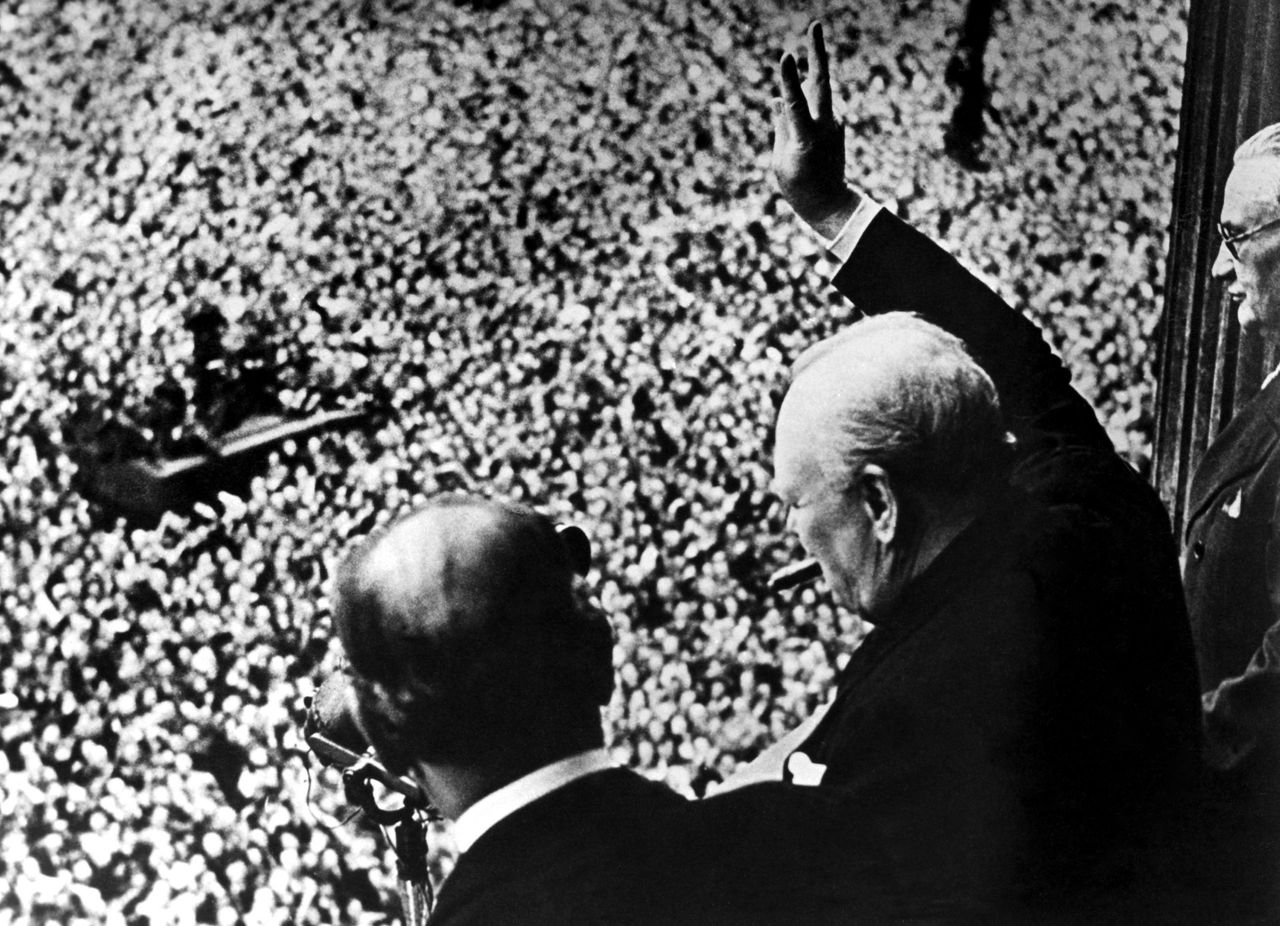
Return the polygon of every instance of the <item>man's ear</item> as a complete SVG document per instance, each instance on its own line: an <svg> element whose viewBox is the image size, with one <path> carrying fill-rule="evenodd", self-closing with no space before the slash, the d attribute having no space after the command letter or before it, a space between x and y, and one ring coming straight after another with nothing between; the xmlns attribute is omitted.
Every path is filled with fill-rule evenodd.
<svg viewBox="0 0 1280 926"><path fill-rule="evenodd" d="M871 524L873 533L877 540L886 546L893 541L898 531L901 505L892 480L888 472L882 467L873 463L867 463L861 469L857 481L861 494L861 503L865 509Z"/></svg>

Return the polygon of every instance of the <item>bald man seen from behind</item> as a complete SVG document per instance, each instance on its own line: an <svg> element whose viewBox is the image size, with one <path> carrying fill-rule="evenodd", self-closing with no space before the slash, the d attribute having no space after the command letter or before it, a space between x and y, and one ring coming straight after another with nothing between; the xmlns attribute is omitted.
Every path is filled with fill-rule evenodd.
<svg viewBox="0 0 1280 926"><path fill-rule="evenodd" d="M896 881L874 825L849 827L849 812L824 792L780 784L757 785L703 801L690 801L632 771L611 766L598 714L613 688L610 625L576 596L574 559L548 518L518 505L458 495L440 497L356 546L337 571L333 617L350 665L359 726L390 770L411 777L453 825L460 856L429 919L434 926L469 924L736 924L933 922L927 911L912 911L909 898L894 897Z"/></svg>

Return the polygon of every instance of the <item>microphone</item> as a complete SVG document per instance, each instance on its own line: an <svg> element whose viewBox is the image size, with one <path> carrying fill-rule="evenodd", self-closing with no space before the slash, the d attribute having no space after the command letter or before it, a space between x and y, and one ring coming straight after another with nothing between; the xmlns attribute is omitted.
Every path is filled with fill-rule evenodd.
<svg viewBox="0 0 1280 926"><path fill-rule="evenodd" d="M315 692L308 705L303 728L304 739L318 733L330 741L357 755L366 751L370 747L355 719L355 694L351 687L350 677L345 670L339 670L324 679Z"/></svg>
<svg viewBox="0 0 1280 926"><path fill-rule="evenodd" d="M351 689L349 676L342 670L327 677L317 690L308 707L303 729L304 740L323 765L336 767L345 773L358 774L365 779L377 781L385 787L404 796L409 800L429 808L429 803L419 787L408 778L392 774L370 752L370 746L357 725L354 714L354 693Z"/></svg>
<svg viewBox="0 0 1280 926"><path fill-rule="evenodd" d="M782 568L771 575L767 584L770 592L778 592L796 587L810 584L822 576L821 566L815 558L808 558Z"/></svg>

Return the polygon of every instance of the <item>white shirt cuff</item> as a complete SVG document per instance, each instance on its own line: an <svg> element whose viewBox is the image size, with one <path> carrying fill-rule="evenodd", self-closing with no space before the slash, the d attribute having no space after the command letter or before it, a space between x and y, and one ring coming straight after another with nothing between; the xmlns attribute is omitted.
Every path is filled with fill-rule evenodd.
<svg viewBox="0 0 1280 926"><path fill-rule="evenodd" d="M827 248L838 260L843 265L851 256L870 224L884 207L863 194L859 203L839 233L827 243Z"/></svg>

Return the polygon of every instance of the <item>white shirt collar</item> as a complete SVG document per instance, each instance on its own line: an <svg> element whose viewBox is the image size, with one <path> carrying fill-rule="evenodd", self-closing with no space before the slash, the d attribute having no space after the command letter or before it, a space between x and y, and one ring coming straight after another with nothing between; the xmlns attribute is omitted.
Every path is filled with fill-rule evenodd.
<svg viewBox="0 0 1280 926"><path fill-rule="evenodd" d="M573 755L542 767L506 785L478 800L457 817L453 829L454 840L459 853L466 852L487 831L506 817L536 800L587 775L613 767L612 759L605 749L599 748Z"/></svg>

